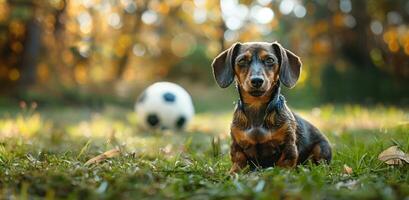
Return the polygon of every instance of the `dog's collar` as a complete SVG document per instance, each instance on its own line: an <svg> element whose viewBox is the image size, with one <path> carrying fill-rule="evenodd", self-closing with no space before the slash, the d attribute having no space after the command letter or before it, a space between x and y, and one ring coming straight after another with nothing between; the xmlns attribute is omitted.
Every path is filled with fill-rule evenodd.
<svg viewBox="0 0 409 200"><path fill-rule="evenodd" d="M285 100L283 95L280 94L281 89L280 84L280 82L278 82L275 86L274 90L272 94L272 97L266 109L266 115L274 111L281 109Z"/></svg>

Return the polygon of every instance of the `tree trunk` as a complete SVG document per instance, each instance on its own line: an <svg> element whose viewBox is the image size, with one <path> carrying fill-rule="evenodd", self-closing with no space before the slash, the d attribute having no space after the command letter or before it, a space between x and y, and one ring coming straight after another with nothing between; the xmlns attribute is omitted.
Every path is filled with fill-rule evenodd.
<svg viewBox="0 0 409 200"><path fill-rule="evenodd" d="M133 38L132 42L129 45L126 49L124 56L119 59L118 63L118 67L116 73L115 79L117 80L121 79L122 76L125 71L126 67L128 63L129 57L130 57L132 53L132 49L134 44L137 40L136 35L139 30L140 30L141 24L141 18L142 14L146 9L147 5L145 3L144 5L137 9L136 13L135 14L135 22L131 30L131 34Z"/></svg>
<svg viewBox="0 0 409 200"><path fill-rule="evenodd" d="M37 58L38 58L41 46L41 27L39 23L35 19L31 19L27 24L27 31L26 38L24 44L24 50L21 58L20 67L21 78L20 81L20 86L24 87L32 85L36 82L36 76Z"/></svg>

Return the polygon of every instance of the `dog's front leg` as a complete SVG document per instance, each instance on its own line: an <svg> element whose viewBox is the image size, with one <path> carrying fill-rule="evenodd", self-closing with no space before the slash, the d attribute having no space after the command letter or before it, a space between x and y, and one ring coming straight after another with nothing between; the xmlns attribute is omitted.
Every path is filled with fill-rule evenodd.
<svg viewBox="0 0 409 200"><path fill-rule="evenodd" d="M285 168L292 168L296 166L298 158L298 151L297 147L295 143L295 133L289 133L285 139L284 143L285 145L282 150L282 153L280 158L277 162L277 166Z"/></svg>
<svg viewBox="0 0 409 200"><path fill-rule="evenodd" d="M242 149L234 140L231 146L230 151L230 152L232 163L233 163L231 169L230 168L230 173L236 173L238 172L245 167L246 167L247 163L247 157Z"/></svg>

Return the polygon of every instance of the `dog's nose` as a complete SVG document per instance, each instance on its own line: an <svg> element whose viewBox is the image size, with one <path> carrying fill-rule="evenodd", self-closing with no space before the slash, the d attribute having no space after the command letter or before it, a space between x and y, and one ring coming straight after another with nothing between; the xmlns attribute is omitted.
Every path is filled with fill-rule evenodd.
<svg viewBox="0 0 409 200"><path fill-rule="evenodd" d="M264 81L262 78L258 77L253 77L255 78L251 78L251 85L255 88L260 88L262 85Z"/></svg>

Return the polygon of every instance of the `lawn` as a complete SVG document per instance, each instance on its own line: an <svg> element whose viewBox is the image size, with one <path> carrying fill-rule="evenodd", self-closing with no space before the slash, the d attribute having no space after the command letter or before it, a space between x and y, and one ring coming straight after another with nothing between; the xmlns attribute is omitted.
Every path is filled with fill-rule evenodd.
<svg viewBox="0 0 409 200"><path fill-rule="evenodd" d="M273 168L233 175L227 174L230 166L229 153L230 140L228 131L232 108L219 111L199 112L185 132L143 132L136 127L137 119L131 109L114 106L107 106L102 109L67 106L33 109L29 103L23 108L13 108L2 106L0 113L0 199L35 199L39 198L88 199L284 199L409 199L409 165L389 166L378 160L379 153L390 146L397 145L405 152L409 152L409 111L394 107L375 106L370 108L356 105L325 105L310 109L300 109L296 111L318 126L328 137L333 146L334 156L331 164L318 166L308 164L292 170ZM121 154L96 164L85 165L86 161L104 152L119 147ZM344 165L352 167L352 173L346 173Z"/></svg>

